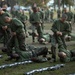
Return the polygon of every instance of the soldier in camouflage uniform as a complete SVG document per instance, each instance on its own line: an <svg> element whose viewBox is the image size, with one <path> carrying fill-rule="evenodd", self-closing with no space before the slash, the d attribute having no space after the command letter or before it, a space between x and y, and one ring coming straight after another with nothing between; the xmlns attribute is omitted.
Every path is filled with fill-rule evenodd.
<svg viewBox="0 0 75 75"><path fill-rule="evenodd" d="M53 18L54 14L53 9L51 9L50 14L51 23L53 20Z"/></svg>
<svg viewBox="0 0 75 75"><path fill-rule="evenodd" d="M12 49L15 45L15 39L16 41L17 39L19 48L21 51L25 51L26 50L25 45L25 32L23 23L19 20L15 18L5 17L5 22L9 23L9 25L10 23L9 28L11 28L11 35L12 33L11 37L12 37L10 41L7 46L8 50L7 51L8 55L11 55L12 51Z"/></svg>
<svg viewBox="0 0 75 75"><path fill-rule="evenodd" d="M42 11L40 7L38 7L38 11L40 14L42 21L41 25L43 30L44 30L44 25L45 13L42 8Z"/></svg>
<svg viewBox="0 0 75 75"><path fill-rule="evenodd" d="M65 21L67 17L65 14L63 15L62 15L61 19L55 21L52 26L52 29L51 29L53 32L54 33L52 37L53 37L51 40L51 44L52 44L51 48L52 52L52 57L55 62L56 60L56 50L55 52L56 47L56 43L58 43L58 47L59 51L63 50L67 50L67 45L66 47L65 40L64 39L65 35L70 33L69 26Z"/></svg>
<svg viewBox="0 0 75 75"><path fill-rule="evenodd" d="M48 7L47 7L45 11L45 21L49 22L50 20L49 21L50 17L50 11Z"/></svg>
<svg viewBox="0 0 75 75"><path fill-rule="evenodd" d="M75 61L75 50L61 50L58 54L59 57L61 62L66 62Z"/></svg>
<svg viewBox="0 0 75 75"><path fill-rule="evenodd" d="M61 10L59 8L57 11L57 18L60 18L61 16Z"/></svg>
<svg viewBox="0 0 75 75"><path fill-rule="evenodd" d="M20 15L18 16L20 16L19 20L23 23L25 31L26 37L27 35L27 30L26 25L28 20L28 16L26 14L25 16L24 10L20 9Z"/></svg>
<svg viewBox="0 0 75 75"><path fill-rule="evenodd" d="M9 16L11 15L7 12L4 12L0 7L0 40L3 36L4 38L4 45L5 45L9 37L9 31L7 27L8 25L7 22L6 24L4 20L5 16Z"/></svg>
<svg viewBox="0 0 75 75"><path fill-rule="evenodd" d="M67 19L66 20L69 26L70 32L72 32L72 22L73 14L70 10L69 13L66 8L64 8L62 14L66 14L67 15ZM69 35L70 35L70 34L69 33Z"/></svg>
<svg viewBox="0 0 75 75"><path fill-rule="evenodd" d="M43 34L41 24L42 22L40 14L37 9L37 7L33 7L32 10L33 8L33 12L30 16L30 22L32 25L36 27L37 32L39 36L38 41L42 36ZM34 38L33 41L34 43Z"/></svg>
<svg viewBox="0 0 75 75"><path fill-rule="evenodd" d="M18 49L13 50L14 52L12 54L13 58L15 58L19 61L31 60L35 62L43 62L43 58L46 58L46 56L48 52L48 48L46 47L41 47L27 46L26 44L27 51L21 51L21 50L17 48ZM43 57L42 58L38 56L42 55Z"/></svg>
<svg viewBox="0 0 75 75"><path fill-rule="evenodd" d="M51 42L51 34L47 33L44 33L42 37L39 41L40 44L47 44Z"/></svg>

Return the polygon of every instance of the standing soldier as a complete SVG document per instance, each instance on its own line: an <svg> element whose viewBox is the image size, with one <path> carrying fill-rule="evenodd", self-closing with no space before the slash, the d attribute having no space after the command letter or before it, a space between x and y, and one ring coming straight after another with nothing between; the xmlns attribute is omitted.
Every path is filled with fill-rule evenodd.
<svg viewBox="0 0 75 75"><path fill-rule="evenodd" d="M60 18L61 16L61 10L59 8L57 11L57 18Z"/></svg>
<svg viewBox="0 0 75 75"><path fill-rule="evenodd" d="M40 7L38 7L38 11L40 14L41 19L42 21L41 25L43 30L44 30L44 22L45 14L42 8L42 11Z"/></svg>
<svg viewBox="0 0 75 75"><path fill-rule="evenodd" d="M48 7L47 7L45 11L45 19L48 23L49 22L50 16L50 11Z"/></svg>
<svg viewBox="0 0 75 75"><path fill-rule="evenodd" d="M27 15L25 15L24 10L20 9L20 15L18 16L20 16L19 20L23 23L25 31L26 37L27 35L27 31L26 26L28 19Z"/></svg>
<svg viewBox="0 0 75 75"><path fill-rule="evenodd" d="M52 54L52 61L54 61L55 63L56 59L56 49L55 51L56 47L56 43L58 43L58 46L59 52L63 50L67 50L67 46L66 46L64 38L66 34L69 34L70 32L68 24L65 22L67 17L65 14L63 15L62 16L59 20L57 20L55 21L52 26L52 29L51 29L53 32L54 33L52 37L53 37L51 40L51 44L52 44L51 48Z"/></svg>
<svg viewBox="0 0 75 75"><path fill-rule="evenodd" d="M66 20L69 26L70 32L72 32L72 22L71 22L73 17L73 13L72 12L68 12L66 8L64 8L62 14L66 14L67 16L67 20Z"/></svg>
<svg viewBox="0 0 75 75"><path fill-rule="evenodd" d="M54 14L53 9L51 9L50 14L51 23L53 20L53 18Z"/></svg>
<svg viewBox="0 0 75 75"><path fill-rule="evenodd" d="M42 36L43 34L41 25L42 21L40 17L40 13L38 12L37 7L33 7L32 10L33 8L33 12L30 16L30 23L34 26L36 27L37 31L37 32L39 36L38 41ZM33 43L35 39L33 37Z"/></svg>

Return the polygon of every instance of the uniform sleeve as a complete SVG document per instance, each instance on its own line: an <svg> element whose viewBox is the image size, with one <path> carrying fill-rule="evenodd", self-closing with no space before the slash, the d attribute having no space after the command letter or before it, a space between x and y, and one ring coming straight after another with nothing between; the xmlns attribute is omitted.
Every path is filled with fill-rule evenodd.
<svg viewBox="0 0 75 75"><path fill-rule="evenodd" d="M23 24L18 20L17 20L14 22L17 28L17 30L15 32L17 33L21 31L22 29L23 28L24 28Z"/></svg>
<svg viewBox="0 0 75 75"><path fill-rule="evenodd" d="M58 31L57 27L56 23L57 25L57 21L55 21L52 26L51 30L55 33Z"/></svg>
<svg viewBox="0 0 75 75"><path fill-rule="evenodd" d="M34 20L31 13L30 18L29 20L32 25L34 22Z"/></svg>
<svg viewBox="0 0 75 75"><path fill-rule="evenodd" d="M69 23L65 23L65 30L63 32L64 35L68 34L69 35L70 35L70 31L71 33L70 28L68 24Z"/></svg>

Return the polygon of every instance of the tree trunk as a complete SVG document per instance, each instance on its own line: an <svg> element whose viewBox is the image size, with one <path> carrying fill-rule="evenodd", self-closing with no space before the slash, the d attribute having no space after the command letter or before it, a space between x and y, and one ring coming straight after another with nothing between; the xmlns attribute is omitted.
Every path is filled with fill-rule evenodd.
<svg viewBox="0 0 75 75"><path fill-rule="evenodd" d="M54 11L56 11L55 4L55 0L54 1Z"/></svg>
<svg viewBox="0 0 75 75"><path fill-rule="evenodd" d="M63 1L63 10L64 8L64 0Z"/></svg>
<svg viewBox="0 0 75 75"><path fill-rule="evenodd" d="M71 6L69 4L69 11L71 11Z"/></svg>

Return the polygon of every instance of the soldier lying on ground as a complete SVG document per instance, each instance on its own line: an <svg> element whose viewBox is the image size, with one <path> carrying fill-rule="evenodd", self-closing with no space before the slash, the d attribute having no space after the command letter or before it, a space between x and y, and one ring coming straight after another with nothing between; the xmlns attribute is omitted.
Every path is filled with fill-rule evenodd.
<svg viewBox="0 0 75 75"><path fill-rule="evenodd" d="M52 35L48 33L43 33L42 37L38 40L39 36L37 33L34 33L28 32L30 36L38 37L37 38L38 42L41 44L45 44L50 43L51 37Z"/></svg>
<svg viewBox="0 0 75 75"><path fill-rule="evenodd" d="M70 35L66 35L65 38L66 41L75 41L75 34L74 33L70 33Z"/></svg>
<svg viewBox="0 0 75 75"><path fill-rule="evenodd" d="M75 50L63 50L59 52L58 55L60 59L61 62L66 62L75 61Z"/></svg>
<svg viewBox="0 0 75 75"><path fill-rule="evenodd" d="M47 60L46 56L48 52L48 48L46 47L38 47L30 46L26 46L27 50L26 48L26 51L22 51L18 48L14 48L12 51L12 53L9 59L9 60L16 59L16 61L20 61L31 60L35 62L42 62L47 61ZM42 55L42 56L41 57L41 55ZM39 58L39 56L40 56L40 57Z"/></svg>

